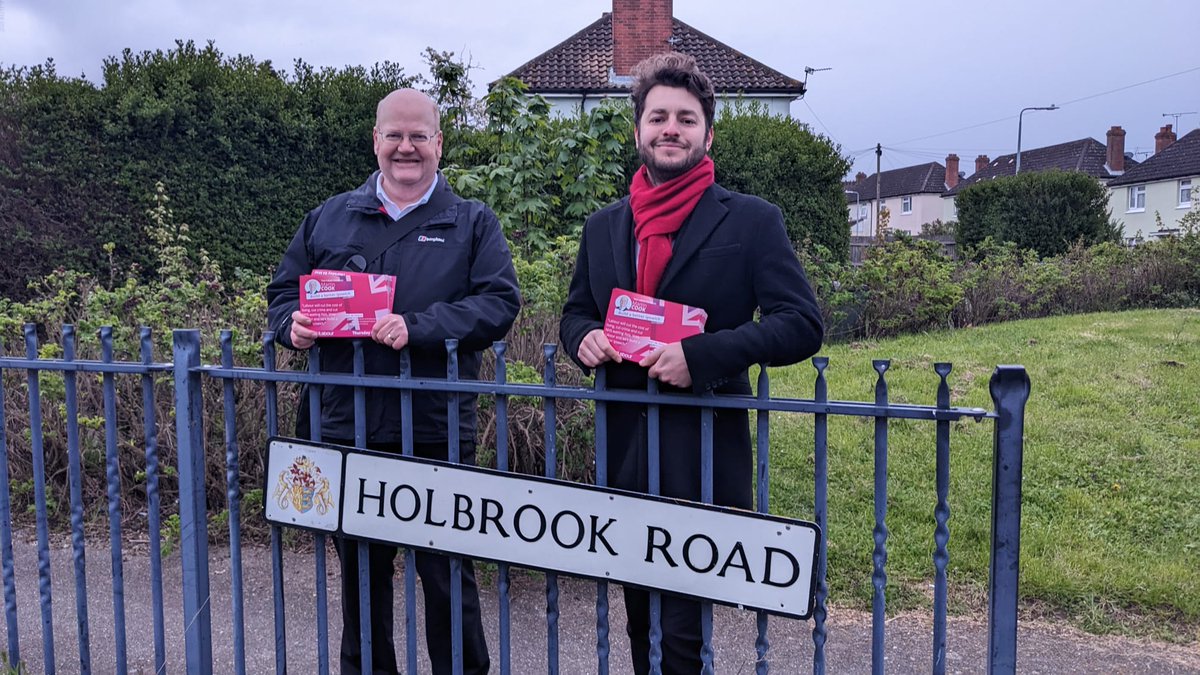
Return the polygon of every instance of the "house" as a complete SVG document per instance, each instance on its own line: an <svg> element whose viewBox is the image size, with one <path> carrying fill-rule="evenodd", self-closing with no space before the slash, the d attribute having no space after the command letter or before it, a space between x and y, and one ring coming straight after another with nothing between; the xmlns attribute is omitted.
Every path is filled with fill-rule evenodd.
<svg viewBox="0 0 1200 675"><path fill-rule="evenodd" d="M676 51L694 56L699 66L711 79L718 96L718 112L738 98L762 103L770 114L790 115L790 103L805 93L805 84L772 69L673 17L673 0L613 0L612 10L567 39L507 74L524 82L531 94L540 94L550 102L554 113L572 115L590 111L608 97L628 97L632 85L631 68L645 58L659 52Z"/></svg>
<svg viewBox="0 0 1200 675"><path fill-rule="evenodd" d="M1113 126L1107 133L1107 144L1102 144L1091 137L1050 146L1021 151L1021 172L1033 172L1055 170L1084 172L1105 185L1138 164L1124 152L1125 131L1119 126ZM976 162L976 172L943 193L943 220L958 220L953 198L964 188L979 182L1016 174L1016 153L987 161L987 156L980 156Z"/></svg>
<svg viewBox="0 0 1200 675"><path fill-rule="evenodd" d="M935 162L886 171L868 176L861 172L856 175L856 180L845 189L853 236L873 236L878 228L878 213L885 207L889 213L888 228L918 235L923 224L942 218L943 208L941 194L957 185L960 179L958 155L949 154L945 165Z"/></svg>
<svg viewBox="0 0 1200 675"><path fill-rule="evenodd" d="M1200 129L1193 130L1178 140L1169 123L1155 135L1155 153L1137 166L1130 169L1123 175L1110 181L1110 207L1114 216L1123 222L1126 236L1134 239L1144 236L1160 236L1177 232L1179 221L1188 210L1200 206L1200 193L1195 188L1200 185ZM1156 217L1161 218L1161 230Z"/></svg>

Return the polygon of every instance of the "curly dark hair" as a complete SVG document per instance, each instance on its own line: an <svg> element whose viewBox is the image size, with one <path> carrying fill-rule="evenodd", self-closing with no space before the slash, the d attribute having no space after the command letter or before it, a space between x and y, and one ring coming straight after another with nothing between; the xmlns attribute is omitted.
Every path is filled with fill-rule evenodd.
<svg viewBox="0 0 1200 675"><path fill-rule="evenodd" d="M639 124L644 111L646 96L653 87L661 85L685 89L699 100L705 119L707 131L712 129L715 113L715 95L713 86L708 76L698 69L694 57L678 52L667 52L653 55L635 65L632 72L634 81L631 93L634 106L635 124Z"/></svg>

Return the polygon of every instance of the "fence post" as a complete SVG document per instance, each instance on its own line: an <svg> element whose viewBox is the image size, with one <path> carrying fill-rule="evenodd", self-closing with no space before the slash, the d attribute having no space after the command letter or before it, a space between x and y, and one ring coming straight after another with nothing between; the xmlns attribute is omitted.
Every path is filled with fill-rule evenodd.
<svg viewBox="0 0 1200 675"><path fill-rule="evenodd" d="M994 451L988 613L989 630L988 673L1016 673L1017 619L1022 481L1024 412L1030 393L1030 381L1024 368L1019 366L998 366L991 378L989 387L997 415L994 430Z"/></svg>
<svg viewBox="0 0 1200 675"><path fill-rule="evenodd" d="M208 547L205 481L206 474L202 424L203 413L200 373L196 370L200 365L200 332L194 329L173 331L174 372L179 491L179 505L186 663L188 675L212 675L211 626L211 610L209 600Z"/></svg>

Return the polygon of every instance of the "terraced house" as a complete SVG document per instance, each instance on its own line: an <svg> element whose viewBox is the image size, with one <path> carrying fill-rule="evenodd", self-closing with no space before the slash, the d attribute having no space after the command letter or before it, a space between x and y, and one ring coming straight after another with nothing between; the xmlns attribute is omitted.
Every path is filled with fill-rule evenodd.
<svg viewBox="0 0 1200 675"><path fill-rule="evenodd" d="M845 186L852 236L872 236L878 231L880 211L886 209L888 213L888 228L912 234L920 234L922 225L943 218L942 195L960 182L959 159L956 154L949 154L945 164L934 162L881 172L869 176L860 171L853 182Z"/></svg>
<svg viewBox="0 0 1200 675"><path fill-rule="evenodd" d="M1143 238L1166 236L1177 233L1179 220L1191 209L1200 207L1196 186L1200 186L1200 129L1193 130L1177 140L1171 125L1167 124L1155 137L1155 154L1110 183L1110 206L1114 218L1122 221L1126 238L1137 241Z"/></svg>

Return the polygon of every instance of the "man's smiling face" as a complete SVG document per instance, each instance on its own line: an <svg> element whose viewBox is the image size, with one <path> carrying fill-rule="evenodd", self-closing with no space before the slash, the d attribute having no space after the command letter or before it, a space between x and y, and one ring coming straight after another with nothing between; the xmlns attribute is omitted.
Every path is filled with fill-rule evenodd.
<svg viewBox="0 0 1200 675"><path fill-rule="evenodd" d="M400 205L418 200L435 178L442 152L442 137L439 130L435 104L425 95L411 90L402 90L389 95L379 106L373 135L374 149L382 175L384 192Z"/></svg>
<svg viewBox="0 0 1200 675"><path fill-rule="evenodd" d="M699 100L685 88L659 85L652 88L646 95L644 110L635 128L635 140L640 157L647 168L653 183L660 184L685 173L701 161L712 142L712 131L708 126Z"/></svg>

